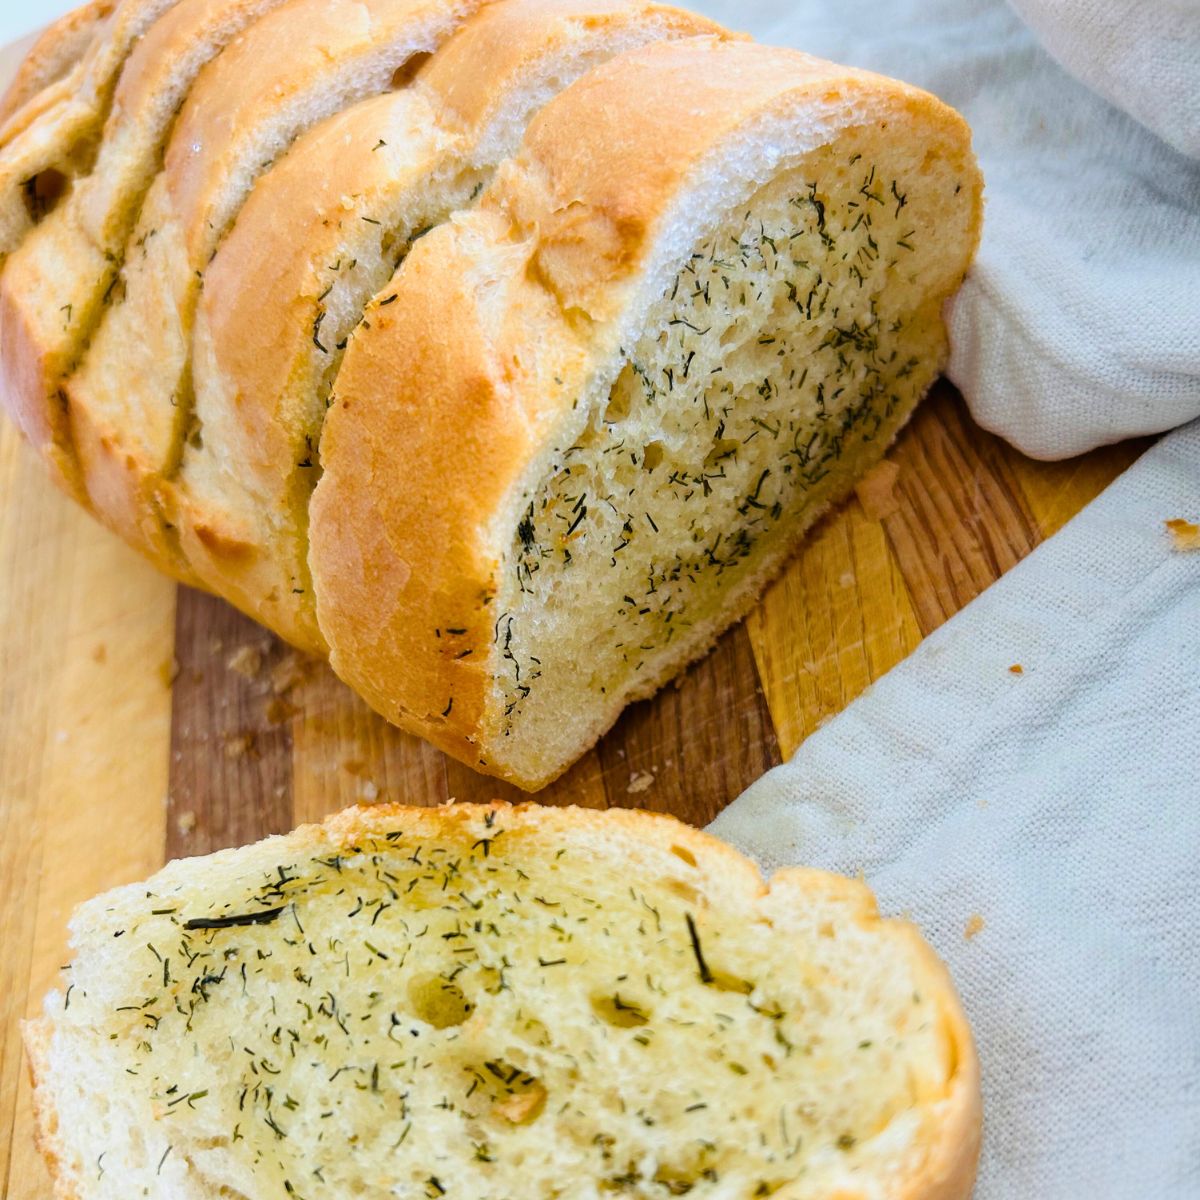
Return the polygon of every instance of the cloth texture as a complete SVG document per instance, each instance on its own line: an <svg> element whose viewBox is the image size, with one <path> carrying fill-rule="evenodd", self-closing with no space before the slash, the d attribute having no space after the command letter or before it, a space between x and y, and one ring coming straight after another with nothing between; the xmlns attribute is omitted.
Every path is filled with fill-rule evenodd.
<svg viewBox="0 0 1200 1200"><path fill-rule="evenodd" d="M1200 509L1200 421L1168 436L1071 523L929 638L905 661L725 810L710 829L770 869L798 863L866 877L885 913L911 916L948 964L976 1035L983 1072L985 1130L977 1200L1193 1200L1200 1196L1200 594L1200 550L1178 550L1163 522Z"/></svg>
<svg viewBox="0 0 1200 1200"><path fill-rule="evenodd" d="M982 245L972 272L948 311L952 349L948 372L981 424L1036 458L1060 459L1135 435L1165 431L1200 415L1200 161L1181 152L1200 154L1200 0L1018 0L1031 26L1001 0L696 0L691 5L759 38L918 83L959 109L971 124L986 183L987 204Z"/></svg>

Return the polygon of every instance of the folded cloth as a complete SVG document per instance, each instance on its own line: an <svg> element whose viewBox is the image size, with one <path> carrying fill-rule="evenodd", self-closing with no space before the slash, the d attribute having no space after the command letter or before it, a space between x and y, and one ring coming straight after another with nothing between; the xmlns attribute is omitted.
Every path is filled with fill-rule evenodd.
<svg viewBox="0 0 1200 1200"><path fill-rule="evenodd" d="M1010 1L1049 52L1086 85L1151 129L1180 152L1200 159L1200 7L1193 0L1018 0Z"/></svg>
<svg viewBox="0 0 1200 1200"><path fill-rule="evenodd" d="M758 37L900 77L933 91L963 112L972 126L988 189L984 239L972 274L948 311L953 351L948 371L980 423L1036 458L1061 458L1134 435L1164 431L1200 415L1200 163L1179 151L1200 152L1200 0L1016 0L1033 30L1002 0L780 0L694 0L694 6ZM1036 28L1053 54L1080 77L1074 78L1039 44ZM1126 113L1157 129L1176 150Z"/></svg>
<svg viewBox="0 0 1200 1200"><path fill-rule="evenodd" d="M986 1129L977 1200L1195 1200L1200 1194L1200 630L1200 544L1200 537L1165 520L1200 517L1200 420L1165 438L1071 523L923 643L915 653L728 808L711 828L770 869L799 862L866 877L886 911L911 914L949 964L976 1032L983 1068Z"/></svg>

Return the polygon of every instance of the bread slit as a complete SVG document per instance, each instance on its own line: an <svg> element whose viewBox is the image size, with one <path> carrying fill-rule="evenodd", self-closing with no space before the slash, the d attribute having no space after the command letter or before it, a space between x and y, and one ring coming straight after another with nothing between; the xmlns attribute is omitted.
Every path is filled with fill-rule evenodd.
<svg viewBox="0 0 1200 1200"><path fill-rule="evenodd" d="M194 340L198 441L187 445L173 505L188 561L198 576L298 646L323 652L307 562L307 505L320 473L320 432L347 340L366 312L392 303L387 284L411 243L476 198L500 161L514 151L533 112L574 79L612 56L655 40L717 30L705 19L663 5L612 0L509 0L478 13L434 56L405 91L358 104L311 130L260 180L208 271ZM269 279L267 299L258 285Z"/></svg>
<svg viewBox="0 0 1200 1200"><path fill-rule="evenodd" d="M91 166L96 141L111 106L112 97L121 69L136 43L178 0L122 0L74 68L60 81L48 85L54 102L44 105L36 93L5 121L0 157L0 261L17 248L45 210L38 197L38 177L53 172L68 180Z"/></svg>

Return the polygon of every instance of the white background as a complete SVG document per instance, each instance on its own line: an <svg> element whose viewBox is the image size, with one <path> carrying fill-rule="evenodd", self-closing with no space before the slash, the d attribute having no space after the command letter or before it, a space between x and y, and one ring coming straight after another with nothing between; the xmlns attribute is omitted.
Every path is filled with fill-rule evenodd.
<svg viewBox="0 0 1200 1200"><path fill-rule="evenodd" d="M78 0L0 0L0 46L9 43L43 26L64 13L77 6Z"/></svg>

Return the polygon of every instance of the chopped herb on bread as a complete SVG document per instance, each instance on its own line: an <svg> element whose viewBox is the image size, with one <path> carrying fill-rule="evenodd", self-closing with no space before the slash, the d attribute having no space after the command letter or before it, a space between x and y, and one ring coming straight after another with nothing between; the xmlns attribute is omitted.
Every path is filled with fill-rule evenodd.
<svg viewBox="0 0 1200 1200"><path fill-rule="evenodd" d="M659 815L499 806L357 809L256 846L172 864L148 882L123 888L83 905L73 921L75 957L41 1019L25 1027L35 1071L40 1136L63 1198L451 1197L480 1200L526 1197L890 1197L966 1200L972 1183L979 1132L978 1072L970 1035L945 971L911 925L880 919L864 885L816 871L782 871L767 886L749 863L720 843Z"/></svg>

